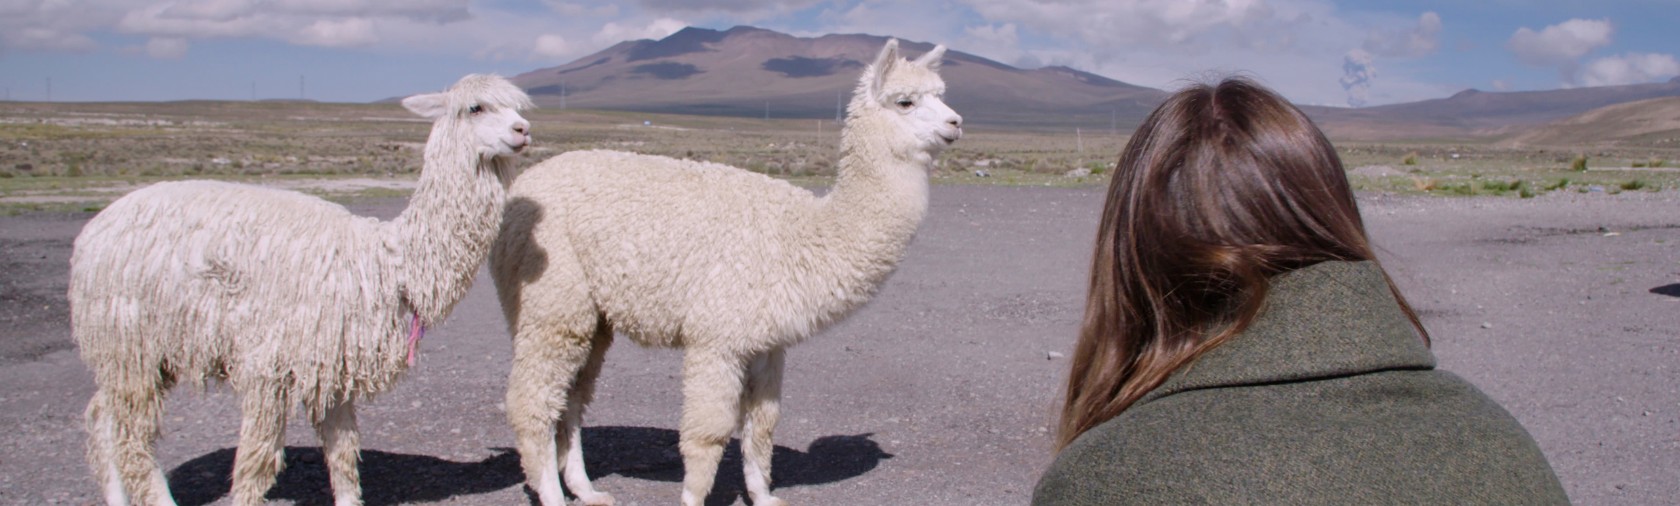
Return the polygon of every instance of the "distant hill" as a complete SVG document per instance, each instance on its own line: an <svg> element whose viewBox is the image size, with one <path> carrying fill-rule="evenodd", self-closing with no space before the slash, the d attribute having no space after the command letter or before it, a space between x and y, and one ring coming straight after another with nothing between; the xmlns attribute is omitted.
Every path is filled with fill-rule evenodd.
<svg viewBox="0 0 1680 506"><path fill-rule="evenodd" d="M887 37L853 34L805 38L744 26L723 31L689 27L660 40L627 41L562 66L536 70L515 76L512 81L527 90L538 104L547 107L570 107L674 113L783 118L834 118L839 104L848 100L862 69L877 55ZM1113 124L1134 126L1165 96L1163 92L1064 67L1024 70L950 48L943 59L941 72L948 85L946 100L971 125L993 125L1107 128ZM932 49L934 44L900 40L902 51L913 57Z"/></svg>
<svg viewBox="0 0 1680 506"><path fill-rule="evenodd" d="M1302 107L1334 138L1369 138L1478 136L1483 137L1503 135L1525 127L1543 124L1605 106L1654 98L1680 96L1680 77L1664 83L1657 83L1538 91L1488 92L1470 89L1446 98L1354 109L1323 107Z"/></svg>
<svg viewBox="0 0 1680 506"><path fill-rule="evenodd" d="M1514 147L1549 146L1607 146L1680 147L1680 97L1665 97L1618 104L1602 107L1525 131L1501 142L1501 145Z"/></svg>
<svg viewBox="0 0 1680 506"><path fill-rule="evenodd" d="M690 26L660 40L627 41L564 65L531 71L511 78L543 106L730 116L786 118L835 118L837 106L848 99L860 72L876 55L887 37L858 34L833 34L808 39L745 25L721 31ZM941 70L948 86L946 101L974 128L1117 129L1129 133L1167 95L1166 91L1140 86L1065 67L1022 69L949 48ZM1608 105L1661 97L1680 96L1680 78L1663 83L1541 91L1497 92L1467 90L1447 98L1355 109L1315 106L1302 107L1335 139L1375 140L1501 136ZM932 49L931 43L900 40L902 49L912 57Z"/></svg>

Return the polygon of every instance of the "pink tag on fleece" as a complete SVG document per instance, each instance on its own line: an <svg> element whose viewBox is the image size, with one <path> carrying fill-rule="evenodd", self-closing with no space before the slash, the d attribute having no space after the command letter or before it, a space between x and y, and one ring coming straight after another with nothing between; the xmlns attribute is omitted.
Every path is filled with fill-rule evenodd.
<svg viewBox="0 0 1680 506"><path fill-rule="evenodd" d="M408 344L407 365L411 367L415 364L415 354L418 342L423 336L425 327L421 324L417 313L412 315L411 324L411 329L408 339Z"/></svg>

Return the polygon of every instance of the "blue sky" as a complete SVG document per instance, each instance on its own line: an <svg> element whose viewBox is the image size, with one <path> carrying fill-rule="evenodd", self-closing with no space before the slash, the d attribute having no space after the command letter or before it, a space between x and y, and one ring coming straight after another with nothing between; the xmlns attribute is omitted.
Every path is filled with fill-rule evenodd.
<svg viewBox="0 0 1680 506"><path fill-rule="evenodd" d="M440 89L467 72L495 72L507 75L566 63L626 40L660 38L688 25L718 29L747 24L807 37L831 33L867 33L935 43L1019 66L1066 65L1135 84L1170 90L1185 80L1237 72L1253 76L1300 103L1326 105L1377 105L1444 97L1467 88L1516 91L1663 81L1680 75L1679 0L1481 0L1477 1L1215 0L625 0L617 1L405 0L0 0L0 100L70 101L287 98L363 102Z"/></svg>

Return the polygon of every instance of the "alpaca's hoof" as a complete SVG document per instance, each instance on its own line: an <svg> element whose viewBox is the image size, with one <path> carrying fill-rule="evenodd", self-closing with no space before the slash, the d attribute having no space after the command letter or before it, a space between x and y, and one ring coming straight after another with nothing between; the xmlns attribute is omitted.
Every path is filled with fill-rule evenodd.
<svg viewBox="0 0 1680 506"><path fill-rule="evenodd" d="M581 503L586 506L611 506L615 504L615 500L610 494L598 492L593 494L587 495L580 498Z"/></svg>

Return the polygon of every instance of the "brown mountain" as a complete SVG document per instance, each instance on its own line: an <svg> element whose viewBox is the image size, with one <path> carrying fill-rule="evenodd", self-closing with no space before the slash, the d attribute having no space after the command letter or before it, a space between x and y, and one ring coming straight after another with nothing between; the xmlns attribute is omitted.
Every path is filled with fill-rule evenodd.
<svg viewBox="0 0 1680 506"><path fill-rule="evenodd" d="M1661 97L1680 96L1680 77L1659 83L1536 91L1503 92L1485 92L1473 89L1458 93L1446 98L1354 109L1323 107L1303 107L1332 137L1366 139L1480 137L1498 136L1579 114L1604 106Z"/></svg>
<svg viewBox="0 0 1680 506"><path fill-rule="evenodd" d="M568 64L526 72L512 78L542 106L756 117L791 118L835 118L838 106L849 98L860 71L876 55L887 37L858 34L839 34L806 38L740 25L725 31L688 27L660 40L626 41ZM949 87L946 100L972 127L1133 129L1168 93L1134 85L1066 67L1022 69L953 49L944 56L942 73ZM1303 107L1333 138L1359 140L1442 139L1501 136L1612 104L1680 94L1679 78L1663 83L1543 91L1495 92L1468 90L1446 98L1354 109L1313 106ZM930 50L933 44L901 40L901 48L911 57Z"/></svg>
<svg viewBox="0 0 1680 506"><path fill-rule="evenodd" d="M1605 106L1525 131L1501 142L1503 146L1518 147L1543 146L1549 147L1578 146L1618 146L1671 147L1680 146L1680 97L1664 97Z"/></svg>
<svg viewBox="0 0 1680 506"><path fill-rule="evenodd" d="M835 118L837 106L848 100L862 69L876 56L887 37L853 34L803 38L745 26L722 31L689 27L660 40L626 41L566 65L532 71L513 77L513 82L526 89L540 105L672 113L809 118ZM941 72L948 85L946 100L971 125L1005 124L1016 126L1102 127L1136 125L1166 94L1159 90L1133 85L1061 66L1024 70L953 49L945 54ZM901 40L901 49L912 57L932 49L933 44Z"/></svg>

